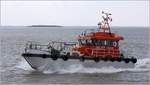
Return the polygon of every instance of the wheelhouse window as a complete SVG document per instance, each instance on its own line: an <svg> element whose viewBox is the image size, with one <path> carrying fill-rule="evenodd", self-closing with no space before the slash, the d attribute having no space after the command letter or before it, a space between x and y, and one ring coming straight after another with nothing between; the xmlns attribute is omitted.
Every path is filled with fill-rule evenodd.
<svg viewBox="0 0 150 85"><path fill-rule="evenodd" d="M91 39L79 39L78 42L79 40L79 45L93 45L93 43Z"/></svg>
<svg viewBox="0 0 150 85"><path fill-rule="evenodd" d="M87 45L93 45L92 40L91 39L87 39L86 41Z"/></svg>
<svg viewBox="0 0 150 85"><path fill-rule="evenodd" d="M114 41L110 40L106 40L105 43L106 46L113 46Z"/></svg>
<svg viewBox="0 0 150 85"><path fill-rule="evenodd" d="M93 44L96 46L104 46L105 44L105 40L97 40L93 39Z"/></svg>
<svg viewBox="0 0 150 85"><path fill-rule="evenodd" d="M106 46L113 46L117 47L118 45L118 41L108 40L106 40L105 43Z"/></svg>
<svg viewBox="0 0 150 85"><path fill-rule="evenodd" d="M79 40L79 45L86 45L86 39L79 39L78 42Z"/></svg>
<svg viewBox="0 0 150 85"><path fill-rule="evenodd" d="M84 45L97 46L113 46L117 47L118 45L118 41L108 40L103 40L89 39L79 39L78 42L79 40L79 45Z"/></svg>

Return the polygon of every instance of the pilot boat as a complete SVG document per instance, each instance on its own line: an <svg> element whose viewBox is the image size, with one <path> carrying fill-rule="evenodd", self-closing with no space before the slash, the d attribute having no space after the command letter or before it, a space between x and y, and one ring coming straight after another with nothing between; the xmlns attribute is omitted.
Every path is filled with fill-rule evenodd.
<svg viewBox="0 0 150 85"><path fill-rule="evenodd" d="M61 59L67 62L74 62L68 60L79 60L84 63L82 63L82 64L88 67L96 66L100 67L105 65L108 66L110 65L122 67L132 67L137 61L138 60L134 57L125 57L123 53L120 50L119 46L119 42L124 39L123 37L117 34L111 32L110 25L110 24L112 21L111 15L110 13L106 13L102 11L103 16L102 17L103 20L102 21L98 23L98 28L96 31L84 32L77 37L78 42L66 42L52 41L47 44L48 45L43 45L31 41L26 44L25 51L22 55L32 68L37 70L42 69L43 69L47 66L49 62L55 61L59 59ZM93 62L87 62L85 61L95 61Z"/></svg>

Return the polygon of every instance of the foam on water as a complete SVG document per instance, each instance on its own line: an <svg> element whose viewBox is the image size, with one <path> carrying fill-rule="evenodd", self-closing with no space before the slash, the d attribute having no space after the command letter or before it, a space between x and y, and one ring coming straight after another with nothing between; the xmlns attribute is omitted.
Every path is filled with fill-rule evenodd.
<svg viewBox="0 0 150 85"><path fill-rule="evenodd" d="M84 67L81 63L71 64L68 66L64 68L61 68L59 65L59 64L52 65L55 66L55 70L53 67L43 71L43 73L48 74L56 73L60 74L73 73L112 73L123 72L127 71L136 72L148 71L150 70L149 68L150 60L149 58L145 58L143 59L139 59L137 63L136 63L134 68L115 68L111 66L108 67L107 65L107 67L97 68ZM25 60L23 60L15 67L28 71L34 71Z"/></svg>
<svg viewBox="0 0 150 85"><path fill-rule="evenodd" d="M17 63L19 64L14 67L18 68L28 71L34 71L34 69L32 69L30 65L27 63L25 59L22 59L21 62Z"/></svg>
<svg viewBox="0 0 150 85"><path fill-rule="evenodd" d="M150 66L150 59L149 58L145 58L143 59L139 59L137 63L135 65L136 68L149 68Z"/></svg>

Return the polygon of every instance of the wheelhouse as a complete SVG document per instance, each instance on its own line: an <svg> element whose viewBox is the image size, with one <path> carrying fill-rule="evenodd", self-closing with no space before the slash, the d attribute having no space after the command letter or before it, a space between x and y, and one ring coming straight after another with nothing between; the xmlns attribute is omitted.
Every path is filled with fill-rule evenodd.
<svg viewBox="0 0 150 85"><path fill-rule="evenodd" d="M120 40L123 40L123 37L111 32L109 24L112 20L110 16L112 14L106 13L102 13L106 15L101 17L104 19L103 20L102 22L98 23L98 30L96 31L89 32L85 31L85 32L78 36L78 40L79 44L78 46L73 49L76 49L79 53L80 51L80 54L91 57L91 56L94 57L107 57L105 56L114 57L118 57L120 56L119 43Z"/></svg>

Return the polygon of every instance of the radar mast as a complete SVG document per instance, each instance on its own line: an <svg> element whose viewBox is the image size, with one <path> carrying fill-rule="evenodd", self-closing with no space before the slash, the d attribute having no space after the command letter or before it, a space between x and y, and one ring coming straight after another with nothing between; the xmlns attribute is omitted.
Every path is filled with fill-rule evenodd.
<svg viewBox="0 0 150 85"><path fill-rule="evenodd" d="M107 32L111 33L110 26L110 22L112 22L111 14L112 15L111 13L107 13L103 11L102 12L103 16L102 17L103 20L102 21L98 23L98 27L101 32L102 29L103 32Z"/></svg>

